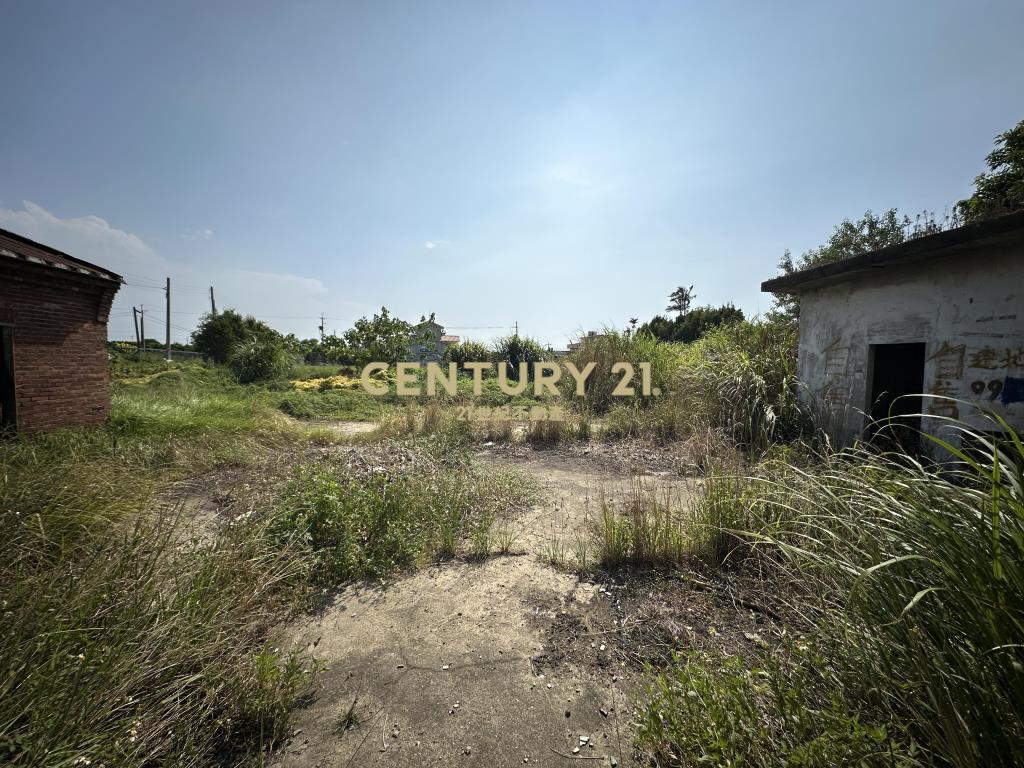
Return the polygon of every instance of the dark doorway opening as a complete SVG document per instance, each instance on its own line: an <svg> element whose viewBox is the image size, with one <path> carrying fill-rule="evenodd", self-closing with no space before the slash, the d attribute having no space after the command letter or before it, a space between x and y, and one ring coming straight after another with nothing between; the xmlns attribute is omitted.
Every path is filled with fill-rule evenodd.
<svg viewBox="0 0 1024 768"><path fill-rule="evenodd" d="M870 417L867 429L867 436L870 441L882 448L915 454L920 451L921 414L923 405L921 394L924 388L925 343L902 343L871 345L869 353L870 387Z"/></svg>
<svg viewBox="0 0 1024 768"><path fill-rule="evenodd" d="M16 426L16 410L15 387L13 353L13 335L11 327L0 326L0 436L6 433L12 433Z"/></svg>

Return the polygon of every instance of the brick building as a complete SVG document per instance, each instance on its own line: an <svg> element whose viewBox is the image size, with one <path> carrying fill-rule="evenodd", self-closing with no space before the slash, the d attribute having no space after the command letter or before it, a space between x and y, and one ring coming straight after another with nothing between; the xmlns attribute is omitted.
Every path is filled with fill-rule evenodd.
<svg viewBox="0 0 1024 768"><path fill-rule="evenodd" d="M0 429L31 432L69 426L100 424L106 419L109 407L109 387L106 345L108 316L114 296L121 284L121 277L99 267L0 228Z"/></svg>

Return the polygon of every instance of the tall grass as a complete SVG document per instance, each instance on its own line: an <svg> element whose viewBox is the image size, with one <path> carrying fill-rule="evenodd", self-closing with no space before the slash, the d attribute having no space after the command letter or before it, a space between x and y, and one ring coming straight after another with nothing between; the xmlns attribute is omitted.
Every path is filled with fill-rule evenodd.
<svg viewBox="0 0 1024 768"><path fill-rule="evenodd" d="M756 455L774 443L798 437L809 428L808 420L797 398L796 361L796 329L787 324L764 322L744 322L715 329L699 340L686 346L671 385L673 402L676 409L685 414L692 430L707 429L721 431L749 455Z"/></svg>
<svg viewBox="0 0 1024 768"><path fill-rule="evenodd" d="M761 535L774 542L806 578L815 579L830 599L822 633L837 649L837 674L848 685L871 685L870 696L895 719L911 722L915 734L938 761L954 765L1014 765L1024 760L1024 486L1024 447L1016 433L996 416L992 425L1007 437L999 449L990 438L960 426L961 433L984 451L976 455L947 445L961 466L955 471L930 468L902 457L874 455L862 450L852 451L821 474L807 475L799 496L772 502L783 505L777 522Z"/></svg>
<svg viewBox="0 0 1024 768"><path fill-rule="evenodd" d="M288 709L311 671L307 661L274 651L267 643L267 630L288 610L306 567L300 553L269 548L256 531L234 529L200 546L178 546L176 521L144 517L123 526L102 526L68 537L63 523L50 527L48 514L7 515L3 519L5 534L0 650L0 756L17 765L147 764L152 761L195 766L222 754L254 754L283 736ZM74 514L75 510L63 504L49 509L52 514Z"/></svg>
<svg viewBox="0 0 1024 768"><path fill-rule="evenodd" d="M1024 759L1024 447L1018 435L1002 419L991 415L992 427L1004 435L1000 442L960 425L964 441L982 449L969 451L942 444L956 464L926 465L902 455L880 455L857 447L804 468L782 460L746 477L723 478L707 486L701 510L707 520L715 521L721 535L704 554L715 564L731 552L734 560L754 556L778 584L801 583L800 605L814 618L814 629L807 642L819 658L815 668L822 681L814 689L835 691L848 710L883 728L900 743L889 747L908 755L916 753L922 763L954 766L1019 765ZM821 707L821 693L808 693L804 707Z"/></svg>
<svg viewBox="0 0 1024 768"><path fill-rule="evenodd" d="M596 363L592 374L587 378L586 393L582 403L593 413L603 413L614 405L620 405L625 398L613 396L612 392L620 382L621 374L612 374L612 368L616 363L627 362L634 366L635 374L632 384L636 393L634 400L641 404L640 363L651 363L651 387L667 392L673 370L678 366L680 345L661 342L648 333L625 333L610 329L604 329L601 335L591 338L584 338L580 346L568 358L581 372L588 363ZM575 380L565 373L561 381L566 396L574 399Z"/></svg>
<svg viewBox="0 0 1024 768"><path fill-rule="evenodd" d="M302 435L260 400L233 395L209 372L156 370L114 385L109 425L20 438L0 446L0 706L0 762L22 765L197 765L255 757L282 735L289 707L312 671L307 660L269 646L269 629L300 599L310 564L302 549L273 543L259 524L241 521L232 527L210 524L200 538L191 538L190 516L156 501L156 493L170 480L220 466L252 463L265 453L298 444Z"/></svg>
<svg viewBox="0 0 1024 768"><path fill-rule="evenodd" d="M597 527L596 554L601 565L612 568L624 565L635 565L651 567L676 565L686 553L689 536L689 519L685 508L669 489L646 485L635 479L623 500L616 505L603 496L600 505L600 516Z"/></svg>

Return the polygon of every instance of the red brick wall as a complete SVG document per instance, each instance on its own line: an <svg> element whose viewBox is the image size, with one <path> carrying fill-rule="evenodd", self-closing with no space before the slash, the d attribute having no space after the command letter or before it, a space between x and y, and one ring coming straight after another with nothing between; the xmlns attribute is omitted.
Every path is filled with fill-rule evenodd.
<svg viewBox="0 0 1024 768"><path fill-rule="evenodd" d="M109 407L109 385L106 343L106 323L117 285L95 278L64 273L52 268L31 264L0 264L0 322L13 327L13 350L18 431L32 432L70 426L101 424L107 418Z"/></svg>

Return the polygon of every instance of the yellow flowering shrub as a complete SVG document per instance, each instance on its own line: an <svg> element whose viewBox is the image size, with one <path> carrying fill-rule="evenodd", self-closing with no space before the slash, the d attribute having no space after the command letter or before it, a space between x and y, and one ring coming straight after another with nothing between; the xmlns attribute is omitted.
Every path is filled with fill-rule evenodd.
<svg viewBox="0 0 1024 768"><path fill-rule="evenodd" d="M292 388L299 391L308 391L346 389L353 390L360 389L361 385L359 378L339 374L328 377L307 379L303 380L295 380L291 382Z"/></svg>

